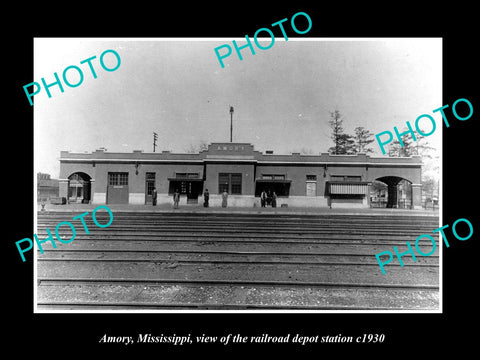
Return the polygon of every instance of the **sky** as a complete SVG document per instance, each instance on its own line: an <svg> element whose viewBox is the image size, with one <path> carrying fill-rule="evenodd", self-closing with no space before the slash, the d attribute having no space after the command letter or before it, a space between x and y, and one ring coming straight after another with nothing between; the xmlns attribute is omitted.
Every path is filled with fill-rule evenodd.
<svg viewBox="0 0 480 360"><path fill-rule="evenodd" d="M436 132L427 138L429 145L441 149L442 116L431 111L442 106L442 42L440 38L378 38L372 39L290 38L287 42L282 36L267 50L261 50L253 43L255 55L247 48L241 50L243 61L234 52L224 60L225 68L221 67L213 49L226 43L233 48L232 38L183 39L179 38L157 39L35 38L34 43L34 82L53 83L55 71L61 79L65 68L74 64L82 69L84 80L78 87L68 87L62 81L64 93L56 86L50 87L51 99L43 88L34 98L34 172L45 172L58 179L60 151L91 152L103 147L112 152L153 151L153 131L158 134L157 151L187 152L190 147L205 142L228 142L230 138L230 106L234 106L233 123L233 141L252 143L258 151L272 150L278 154L306 151L315 155L326 151L332 144L328 122L331 112L338 109L342 115L345 132L353 135L355 126L363 126L374 134L397 127L402 130L408 120L414 127L415 119L422 114L429 114L437 120ZM110 72L104 70L98 61L105 50L115 50L122 60L118 69ZM104 58L106 66L112 68L116 65L116 58L108 52ZM98 76L94 79L88 65L80 61L96 56L91 62ZM72 84L79 81L75 70L69 70L67 77ZM374 156L382 156L378 143L373 142ZM260 44L265 48L272 41L260 38ZM246 43L245 38L236 38L240 46ZM428 133L432 126L426 123L424 131Z"/></svg>

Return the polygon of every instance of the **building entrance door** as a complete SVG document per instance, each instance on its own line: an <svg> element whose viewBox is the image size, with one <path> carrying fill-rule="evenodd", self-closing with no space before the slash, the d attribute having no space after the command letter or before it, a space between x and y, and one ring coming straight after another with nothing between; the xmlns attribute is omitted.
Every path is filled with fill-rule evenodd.
<svg viewBox="0 0 480 360"><path fill-rule="evenodd" d="M107 192L106 196L107 204L128 204L129 202L128 173L120 172L108 172L108 179Z"/></svg>
<svg viewBox="0 0 480 360"><path fill-rule="evenodd" d="M199 180L180 180L174 179L176 180L170 180L169 189L169 194L173 196L174 190L178 190L182 197L186 196L187 200L187 204L198 204L198 197L202 194L203 186L203 181Z"/></svg>
<svg viewBox="0 0 480 360"><path fill-rule="evenodd" d="M90 203L91 187L90 176L84 173L79 172L73 174L69 176L69 180L68 197L70 203Z"/></svg>
<svg viewBox="0 0 480 360"><path fill-rule="evenodd" d="M186 188L187 202L189 204L197 204L199 195L202 193L202 186L203 188L202 182L198 181L186 181L186 185L185 183Z"/></svg>
<svg viewBox="0 0 480 360"><path fill-rule="evenodd" d="M152 199L152 195L153 189L155 186L155 173L148 172L146 173L145 184L145 204L151 204L153 203Z"/></svg>

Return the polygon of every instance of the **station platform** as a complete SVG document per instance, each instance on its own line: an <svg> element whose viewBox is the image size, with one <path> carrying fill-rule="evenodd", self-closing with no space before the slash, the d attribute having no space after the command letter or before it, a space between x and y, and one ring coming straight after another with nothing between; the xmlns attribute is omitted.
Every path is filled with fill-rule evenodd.
<svg viewBox="0 0 480 360"><path fill-rule="evenodd" d="M151 212L168 213L172 212L181 213L226 213L249 214L259 213L260 214L294 214L313 215L318 214L325 215L332 214L359 215L420 216L426 216L439 217L439 209L410 209L388 208L339 208L317 207L267 207L263 208L259 207L210 207L206 208L201 204L180 205L178 209L174 209L173 205L163 204L155 206L149 205L109 204L107 205L113 212ZM91 211L103 204L74 204L56 205L47 203L43 210L47 212L78 212ZM38 203L36 211L41 211L42 206Z"/></svg>

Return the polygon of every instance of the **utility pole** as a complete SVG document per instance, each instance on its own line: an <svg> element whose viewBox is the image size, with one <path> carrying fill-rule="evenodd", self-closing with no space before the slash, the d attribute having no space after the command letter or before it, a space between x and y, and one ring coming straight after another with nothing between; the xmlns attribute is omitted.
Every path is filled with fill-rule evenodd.
<svg viewBox="0 0 480 360"><path fill-rule="evenodd" d="M230 106L231 123L230 130L230 141L232 144L232 140L233 126L233 116L234 110L233 106Z"/></svg>
<svg viewBox="0 0 480 360"><path fill-rule="evenodd" d="M158 134L154 132L153 133L153 152L155 152L156 146L156 141L158 137Z"/></svg>

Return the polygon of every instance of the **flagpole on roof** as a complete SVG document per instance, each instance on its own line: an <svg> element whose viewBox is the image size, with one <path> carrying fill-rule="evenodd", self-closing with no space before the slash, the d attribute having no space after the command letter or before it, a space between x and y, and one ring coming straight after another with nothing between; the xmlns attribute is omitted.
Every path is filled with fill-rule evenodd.
<svg viewBox="0 0 480 360"><path fill-rule="evenodd" d="M234 110L233 106L230 106L231 123L230 130L230 142L232 143L233 126L233 116Z"/></svg>

